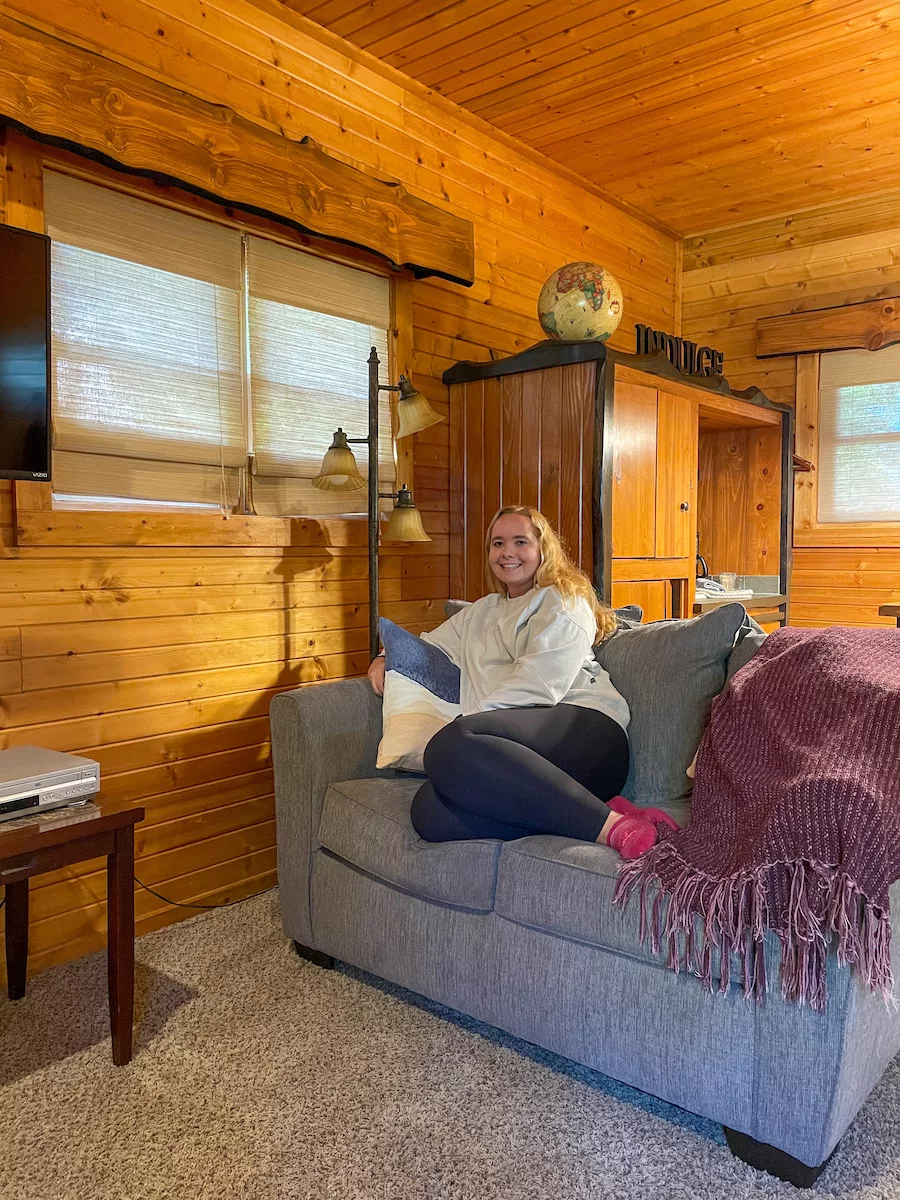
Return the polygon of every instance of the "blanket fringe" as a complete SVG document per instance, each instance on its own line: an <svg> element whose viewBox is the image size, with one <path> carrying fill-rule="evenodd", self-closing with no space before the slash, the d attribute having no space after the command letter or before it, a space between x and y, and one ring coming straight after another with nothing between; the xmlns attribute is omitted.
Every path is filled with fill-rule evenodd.
<svg viewBox="0 0 900 1200"><path fill-rule="evenodd" d="M824 1012L827 1004L827 959L830 942L835 941L838 965L855 968L871 991L881 991L887 1001L894 1002L890 951L891 931L888 911L870 903L845 871L809 860L769 864L749 873L716 878L689 866L670 842L662 841L642 857L622 865L614 894L614 903L624 906L636 888L640 899L640 939L657 955L665 944L668 967L677 973L682 969L697 976L711 992L714 988L714 966L718 964L719 992L724 995L731 985L733 968L736 964L744 996L760 1003L768 990L765 956L766 930L776 928L781 946L781 990L783 999L809 1005L816 1011ZM782 871L788 887L786 926L769 911L769 885L774 871ZM662 871L669 882L664 888Z"/></svg>

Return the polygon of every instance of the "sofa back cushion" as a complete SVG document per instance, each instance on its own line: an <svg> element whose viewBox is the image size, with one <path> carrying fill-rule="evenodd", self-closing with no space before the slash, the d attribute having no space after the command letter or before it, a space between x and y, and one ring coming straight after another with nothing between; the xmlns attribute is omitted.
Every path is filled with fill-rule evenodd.
<svg viewBox="0 0 900 1200"><path fill-rule="evenodd" d="M628 729L632 761L623 794L637 803L651 805L674 802L687 796L691 784L685 772L694 757L705 728L713 698L724 688L728 660L746 615L742 605L734 602L691 619L661 621L620 630L597 649L597 659L629 706L632 718Z"/></svg>

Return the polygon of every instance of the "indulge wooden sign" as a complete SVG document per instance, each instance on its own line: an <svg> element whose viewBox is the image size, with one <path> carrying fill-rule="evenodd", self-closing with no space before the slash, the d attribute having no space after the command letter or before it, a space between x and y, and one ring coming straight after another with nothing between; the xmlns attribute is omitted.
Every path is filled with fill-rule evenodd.
<svg viewBox="0 0 900 1200"><path fill-rule="evenodd" d="M707 346L700 346L684 339L655 330L645 325L637 324L635 328L636 332L636 353L640 355L648 355L663 349L671 363L684 374L702 376L723 375L724 354Z"/></svg>

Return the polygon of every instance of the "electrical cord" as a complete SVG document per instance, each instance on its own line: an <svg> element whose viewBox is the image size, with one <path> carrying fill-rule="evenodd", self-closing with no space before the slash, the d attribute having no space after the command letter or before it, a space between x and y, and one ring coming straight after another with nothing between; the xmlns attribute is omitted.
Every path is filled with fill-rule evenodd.
<svg viewBox="0 0 900 1200"><path fill-rule="evenodd" d="M142 888L157 898L170 906L196 909L209 910L232 906L260 896L276 889L277 885L237 900L223 902L216 904L205 904L176 902L162 895L142 882L135 874L134 881ZM5 905L6 899L5 893L0 902L0 910Z"/></svg>
<svg viewBox="0 0 900 1200"><path fill-rule="evenodd" d="M265 894L275 889L277 885L245 897L235 900L211 904L176 902L164 896L147 885L134 875L135 882L143 889L165 903L175 907L183 907L193 909L209 910L233 906Z"/></svg>

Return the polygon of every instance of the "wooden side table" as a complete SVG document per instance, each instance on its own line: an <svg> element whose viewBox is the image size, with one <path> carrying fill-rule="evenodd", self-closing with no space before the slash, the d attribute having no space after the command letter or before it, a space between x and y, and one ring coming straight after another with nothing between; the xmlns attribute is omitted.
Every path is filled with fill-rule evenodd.
<svg viewBox="0 0 900 1200"><path fill-rule="evenodd" d="M43 819L0 826L0 883L5 885L5 934L8 994L12 1001L25 995L28 946L29 877L104 855L108 861L108 984L113 1061L119 1066L131 1061L134 984L134 825L144 817L144 808L109 799L99 793L90 799L96 807L63 809Z"/></svg>
<svg viewBox="0 0 900 1200"><path fill-rule="evenodd" d="M900 628L900 605L885 605L880 607L878 611L879 615L884 616L892 617L896 618L897 627Z"/></svg>

